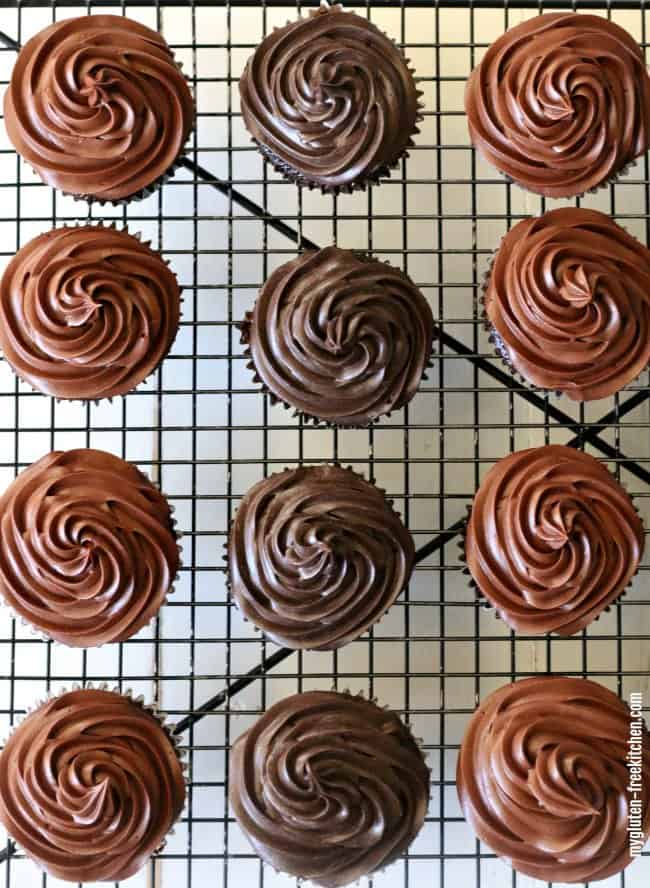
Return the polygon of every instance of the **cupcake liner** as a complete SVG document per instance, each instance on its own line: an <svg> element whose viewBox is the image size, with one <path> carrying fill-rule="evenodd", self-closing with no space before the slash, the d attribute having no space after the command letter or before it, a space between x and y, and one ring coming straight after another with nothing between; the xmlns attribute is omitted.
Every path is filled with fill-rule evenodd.
<svg viewBox="0 0 650 888"><path fill-rule="evenodd" d="M169 502L169 498L158 483L152 480L148 474L129 461L124 461L133 466L149 483L161 493L168 505L169 513L170 529L175 539L178 552L178 564L177 571L169 588L158 610L147 623L142 626L132 635L122 641L109 641L90 647L82 647L68 644L52 637L35 626L19 613L0 595L0 606L6 609L14 620L26 628L33 638L70 650L86 651L99 649L108 645L124 643L146 629L154 626L157 619L161 616L170 596L176 592L175 584L180 580L180 573L183 567L182 552L183 554L182 535L178 529L177 522L174 516L175 506ZM77 689L81 686L76 686L71 689Z"/></svg>
<svg viewBox="0 0 650 888"><path fill-rule="evenodd" d="M51 231L63 228L84 228L111 229L124 232L135 239L156 254L169 269L178 287L180 295L179 302L179 322L173 337L168 348L160 360L145 377L132 388L123 393L99 398L63 398L52 395L39 389L21 375L7 359L7 363L13 373L23 385L27 386L33 393L50 398L58 404L74 404L99 406L103 401L112 404L116 398L124 397L141 389L161 369L163 364L172 351L179 333L183 315L183 290L176 274L172 269L170 261L164 257L161 251L153 247L151 240L144 242L142 232L131 232L126 225L119 229L115 221L110 222L78 219L67 223L63 226L55 226Z"/></svg>
<svg viewBox="0 0 650 888"><path fill-rule="evenodd" d="M410 151L415 145L413 138L420 133L419 125L423 119L424 104L422 101L423 91L418 88L415 69L411 67L411 61L396 40L375 25L378 31L393 44L404 61L416 87L417 111L413 129L406 144L401 152L392 162L384 164L373 172L350 183L339 186L329 185L314 181L279 157L267 146L252 137L250 141L258 150L266 162L287 181L299 187L305 187L311 190L320 190L322 194L336 195L341 194L350 194L357 191L364 191L370 186L379 184L380 180L391 177L392 171L398 168L402 161L409 157ZM325 0L321 0L320 9L331 9L341 4L335 2L331 4ZM284 26L274 28L273 32L293 24L297 20L288 20ZM316 14L318 9L309 11L310 15Z"/></svg>
<svg viewBox="0 0 650 888"><path fill-rule="evenodd" d="M186 808L190 789L189 768L186 749L182 747L181 737L176 734L174 724L170 722L167 715L161 711L156 703L145 702L144 695L134 695L132 689L121 690L118 685L111 685L107 682L98 682L86 681L82 683L74 682L69 688L64 687L55 692L48 692L26 708L24 714L18 715L7 734L0 739L0 745L3 749L11 735L26 718L48 703L70 692L81 690L97 690L106 691L128 699L143 710L153 716L160 725L171 744L180 765L185 786L185 800L182 810L172 824L161 844L152 853L152 857L163 851L169 837L175 834L175 827L181 821ZM14 849L28 859L33 859L12 836L7 837L13 843Z"/></svg>
<svg viewBox="0 0 650 888"><path fill-rule="evenodd" d="M275 643L266 633L244 614L232 592L229 558L230 540L238 509L236 509L230 521L226 541L222 544L223 553L221 557L225 565L226 589L229 602L233 604L243 621L253 627L254 632L261 636L270 643ZM315 464L309 464L315 467L330 466L340 468L371 485L382 494L389 509L402 521L401 517L394 507L394 499L388 497L384 488L380 487L350 466L345 466L335 462L326 462ZM374 622L355 638L336 648L296 648L291 650L296 653L301 651L332 652L342 649L353 642L363 638L372 630L374 631L391 609L392 604ZM294 471L297 468L305 468L306 466L301 465L293 468L287 467L268 476L272 477ZM416 565L414 561L407 581L397 598L408 588ZM408 533L412 536L411 532L406 528Z"/></svg>
<svg viewBox="0 0 650 888"><path fill-rule="evenodd" d="M562 636L555 631L530 635L520 633L509 624L501 615L496 607L484 594L479 585L473 577L467 563L466 554L466 539L473 503L466 506L467 513L460 531L460 540L457 545L459 550L459 560L463 566L461 571L462 575L468 577L468 586L474 593L476 602L483 611L493 616L495 620L504 623L506 627L520 639L529 639L543 636L547 638L577 638L599 620L603 614L608 613L621 602L634 582L641 568L641 558L637 569L616 598L598 612L583 629L568 636ZM618 484L628 495L644 529L645 525L635 499L629 492L626 485L616 479Z"/></svg>
<svg viewBox="0 0 650 888"><path fill-rule="evenodd" d="M246 368L253 373L253 382L260 387L260 393L268 397L272 406L281 405L290 412L292 418L302 419L305 424L312 424L322 429L353 429L358 430L374 428L381 422L409 405L418 392L417 390L413 397L400 406L381 414L365 424L352 424L323 419L298 408L271 392L258 374L253 359L249 343L249 332L253 319L254 311L254 307L245 312L244 319L234 324L240 335L240 345L244 345L244 355L246 359ZM401 269L364 251L351 250L354 256L362 262L380 262L409 279L409 283L414 283ZM422 382L428 381L428 371L433 368L436 354L435 318L434 321L434 331L429 355L424 365L418 389Z"/></svg>
<svg viewBox="0 0 650 888"><path fill-rule="evenodd" d="M479 317L483 327L488 335L488 342L492 346L496 355L518 383L529 391L537 393L553 395L557 400L566 396L566 392L557 390L540 387L529 380L514 367L507 346L487 315L485 300L491 277L494 263L508 232L500 238L499 243L489 258L487 268L483 274L479 286ZM650 362L638 376L609 397L624 391L630 385L639 380L642 374L650 367ZM526 219L540 219L544 213L527 216ZM575 401L576 405L590 403L590 401ZM626 169L636 164L634 160ZM605 399L593 399L593 401Z"/></svg>

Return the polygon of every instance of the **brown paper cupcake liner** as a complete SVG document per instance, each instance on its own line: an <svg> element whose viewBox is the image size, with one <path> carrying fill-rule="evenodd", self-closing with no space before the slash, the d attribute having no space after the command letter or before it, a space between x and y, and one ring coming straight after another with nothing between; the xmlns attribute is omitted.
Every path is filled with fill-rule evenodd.
<svg viewBox="0 0 650 888"><path fill-rule="evenodd" d="M226 587L228 601L233 604L243 621L253 627L254 632L266 639L270 643L275 644L255 622L244 614L232 592L232 588L229 563L230 540L238 509L236 509L230 521L226 540L222 545L223 553L221 557L225 565ZM355 477L371 485L382 494L388 507L401 521L401 517L394 507L394 499L388 497L384 488L380 487L350 466L345 466L335 462L326 462L309 465L317 466L331 466L343 469ZM296 653L300 651L332 652L336 650L340 650L357 640L364 638L371 630L375 630L391 609L392 604L374 622L355 638L336 648L296 648L291 650ZM267 477L271 477L293 471L297 468L306 467L302 465L294 468L287 467ZM414 562L407 581L397 598L405 591L411 581L415 566Z"/></svg>
<svg viewBox="0 0 650 888"><path fill-rule="evenodd" d="M268 397L272 406L281 405L289 412L293 418L301 419L306 424L312 424L324 430L349 429L361 430L374 428L394 414L408 406L418 392L414 393L413 397L400 406L381 414L365 424L353 424L327 420L301 410L270 391L257 372L249 345L249 330L253 319L254 307L245 312L244 319L234 324L240 335L240 345L244 345L244 355L246 359L246 368L253 373L253 382L260 387L260 393ZM430 352L424 366L419 385L428 380L428 371L433 368L437 353L435 331L434 331ZM381 262L393 271L397 271L408 277L403 271L390 263L379 259L368 252L352 250L353 255L362 262Z"/></svg>
<svg viewBox="0 0 650 888"><path fill-rule="evenodd" d="M182 747L180 736L175 733L174 724L170 722L166 714L154 703L145 702L144 695L134 695L132 689L121 690L118 685L111 685L107 682L97 682L87 681L82 683L74 682L69 688L64 687L55 692L48 692L26 708L25 713L17 717L14 723L5 736L0 739L0 745L3 749L9 738L21 723L29 716L36 712L46 704L70 692L86 689L106 691L128 699L143 710L151 714L160 725L168 739L175 753L181 768L185 785L185 802L181 811L169 830L164 840L152 853L152 857L161 853L166 846L168 838L175 834L175 828L181 820L186 809L189 795L190 783L188 774L189 768L186 749ZM33 859L12 836L7 836L13 843L16 850L29 860Z"/></svg>
<svg viewBox="0 0 650 888"><path fill-rule="evenodd" d="M7 359L7 363L18 380L30 389L33 393L50 398L58 404L75 404L99 406L102 402L112 403L115 399L129 395L139 390L161 369L163 364L172 351L179 333L182 320L183 290L176 274L171 267L170 261L164 257L161 251L152 247L151 241L142 241L142 232L131 232L126 225L118 229L116 222L106 222L102 220L77 220L65 223L65 228L84 228L111 229L122 231L133 237L159 257L167 265L177 284L180 293L179 322L170 345L156 366L139 382L132 388L119 395L106 396L99 398L63 398L52 395L39 389L21 375Z"/></svg>
<svg viewBox="0 0 650 888"><path fill-rule="evenodd" d="M178 529L177 522L174 516L175 508L169 501L168 497L157 482L153 481L148 474L144 472L128 460L124 460L131 465L153 486L160 492L167 502L169 514L170 529L175 539L178 552L178 566L177 571L169 588L162 601L158 610L147 623L142 626L132 635L122 641L109 641L90 647L74 646L53 638L43 631L39 629L23 616L17 613L14 608L0 595L0 606L5 608L16 622L25 627L33 638L50 643L65 649L82 651L89 650L95 650L113 644L122 644L146 629L154 627L156 621L162 614L169 599L176 591L175 587L180 578L180 573L183 568L182 553L183 555L182 534Z"/></svg>
<svg viewBox="0 0 650 888"><path fill-rule="evenodd" d="M468 565L466 557L466 541L467 531L474 503L466 506L467 513L460 534L461 538L457 545L459 550L459 560L463 566L461 571L462 575L468 577L468 586L474 593L476 602L483 611L493 616L497 621L501 622L514 634L520 639L529 639L543 636L549 638L558 638L562 637L577 638L585 631L598 622L602 615L609 612L624 599L640 571L641 563L637 566L637 569L619 595L598 613L583 629L568 636L561 636L556 632L537 633L534 635L522 634L512 627L508 623L501 615L498 609L484 594L479 585L473 577ZM644 522L634 498L629 492L626 485L621 482L617 482L629 496L635 511L639 517L645 530Z"/></svg>

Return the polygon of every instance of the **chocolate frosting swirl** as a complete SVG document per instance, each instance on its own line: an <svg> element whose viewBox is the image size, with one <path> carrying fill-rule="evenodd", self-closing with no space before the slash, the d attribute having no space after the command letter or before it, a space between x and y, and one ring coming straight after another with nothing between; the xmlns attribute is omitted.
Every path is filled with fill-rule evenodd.
<svg viewBox="0 0 650 888"><path fill-rule="evenodd" d="M133 466L111 454L90 449L51 452L21 473L0 498L0 594L12 611L48 637L73 647L92 647L129 638L154 618L169 593L180 563L168 502L152 483Z"/></svg>
<svg viewBox="0 0 650 888"><path fill-rule="evenodd" d="M187 84L161 34L130 19L110 15L93 15L60 21L47 27L27 42L18 55L4 102L5 121L9 137L16 150L47 184L71 194L113 202L134 196L159 180L179 157L191 130L194 113L193 100Z"/></svg>
<svg viewBox="0 0 650 888"><path fill-rule="evenodd" d="M628 33L613 22L599 16L570 13L554 13L537 16L510 29L491 45L467 82L465 105L472 142L491 164L526 189L550 197L567 197L581 194L604 183L649 148L650 140L650 82L642 50Z"/></svg>
<svg viewBox="0 0 650 888"><path fill-rule="evenodd" d="M506 235L495 258L485 296L486 314L496 336L496 343L510 364L532 384L566 393L574 400L592 400L612 395L637 377L650 363L650 251L602 213L586 209L562 208L519 223Z"/></svg>
<svg viewBox="0 0 650 888"><path fill-rule="evenodd" d="M626 705L611 691L594 682L578 678L540 676L513 683L491 694L474 714L465 734L458 761L457 780L459 800L466 818L478 837L517 871L544 882L581 883L605 879L623 870L631 861L627 831L629 809L627 755L630 732L630 713ZM644 727L642 741L643 833L650 835L650 736Z"/></svg>
<svg viewBox="0 0 650 888"><path fill-rule="evenodd" d="M98 399L127 393L145 379L166 355L176 335L180 314L180 291L176 278L159 254L126 232L99 226L56 229L35 238L23 247L10 262L0 284L0 347L18 376L42 392L64 399Z"/></svg>
<svg viewBox="0 0 650 888"><path fill-rule="evenodd" d="M31 713L11 735L0 757L0 821L25 852L55 878L76 882L119 881L135 874L161 845L184 805L185 787L181 764L171 739L155 717L138 704L115 692L87 689L62 694Z"/></svg>
<svg viewBox="0 0 650 888"><path fill-rule="evenodd" d="M601 462L589 455L566 446L550 445L516 452L500 460L486 476L475 497L466 533L465 551L468 568L482 595L494 606L503 620L513 629L524 634L556 633L567 637L583 629L620 595L637 571L644 547L644 528L630 497Z"/></svg>
<svg viewBox="0 0 650 888"><path fill-rule="evenodd" d="M360 636L388 610L408 582L414 565L414 548L412 538L380 490L348 469L324 465L284 471L266 478L247 491L230 530L228 560L232 595L243 614L278 644L294 649L327 650L337 648Z"/></svg>
<svg viewBox="0 0 650 888"><path fill-rule="evenodd" d="M419 117L419 96L407 61L392 41L367 20L338 6L323 6L308 15L267 35L248 62L240 80L241 109L246 127L268 160L281 172L303 184L320 186L324 191L352 190L384 175L394 166L410 145Z"/></svg>
<svg viewBox="0 0 650 888"><path fill-rule="evenodd" d="M255 373L273 398L301 411L309 417L344 425L364 425L406 404L415 394L431 355L433 330L432 311L422 293L404 273L385 263L334 246L304 254L279 267L264 284L252 313L248 313L242 327L242 341L247 344Z"/></svg>
<svg viewBox="0 0 650 888"><path fill-rule="evenodd" d="M334 692L313 691L294 695L274 705L234 744L231 754L229 800L240 826L260 857L278 870L306 879L326 888L346 885L391 863L404 852L420 830L426 814L429 796L429 773L418 745L397 715L361 698Z"/></svg>

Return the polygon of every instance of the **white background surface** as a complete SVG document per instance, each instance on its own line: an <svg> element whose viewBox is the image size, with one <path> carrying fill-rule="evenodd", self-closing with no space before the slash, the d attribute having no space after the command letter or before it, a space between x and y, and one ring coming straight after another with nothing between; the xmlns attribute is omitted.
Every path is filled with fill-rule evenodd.
<svg viewBox="0 0 650 888"><path fill-rule="evenodd" d="M183 170L158 195L120 211L94 210L91 218L112 218L145 235L169 257L185 289L183 324L170 359L136 394L94 407L54 403L18 384L6 363L0 363L0 488L21 468L53 448L98 446L135 461L158 480L175 505L184 540L184 570L172 601L154 625L126 644L83 653L35 640L0 607L0 719L6 729L25 705L78 679L115 680L159 702L175 721L274 651L228 604L221 558L226 531L239 497L264 474L301 461L341 460L374 477L395 499L419 546L463 515L479 480L496 459L515 448L570 439L572 433L544 420L543 414L446 349L410 407L368 432L306 428L281 408L272 408L254 387L231 322L241 319L267 272L295 254L295 245ZM476 609L454 541L419 567L407 594L372 633L336 654L296 654L202 721L187 738L193 749L191 808L160 860L131 881L174 888L207 888L294 885L294 881L262 868L229 815L225 797L227 746L271 702L299 689L336 686L376 694L381 702L405 712L428 748L434 781L429 819L408 858L374 880L375 886L475 886L531 888L539 882L516 876L477 842L461 818L453 783L457 745L476 701L517 674L551 670L584 673L620 691L647 690L650 667L650 597L643 572L621 605L576 639L516 640L490 615ZM333 198L296 190L265 168L245 134L238 111L237 77L264 30L296 16L295 7L262 9L162 9L128 8L131 16L163 31L194 82L199 114L193 158L319 244L368 249L405 268L422 287L447 332L491 359L490 347L476 322L475 286L509 222L543 208L541 201L505 184L471 152L461 105L465 78L487 44L504 30L503 11L476 11L472 26L468 11L372 10L372 20L406 46L421 81L427 113L410 159L392 180L366 194ZM0 127L0 246L3 262L32 237L53 225L87 218L84 205L52 193L15 156ZM619 186L588 197L582 204L612 212L627 229L645 240L649 174L645 161ZM603 437L646 465L650 444L647 401ZM52 9L0 10L0 30L23 41L52 20ZM25 888L44 884L38 869L27 860L15 859L4 865L6 885ZM648 886L650 860L646 858L604 885ZM621 475L647 519L647 488L622 470ZM641 12L614 15L639 41L643 38ZM594 421L614 407L614 399L587 406L582 417ZM16 53L0 52L0 78L8 80ZM578 419L581 411L565 400L551 401ZM79 9L60 7L56 18L79 14ZM510 25L524 16L511 10Z"/></svg>

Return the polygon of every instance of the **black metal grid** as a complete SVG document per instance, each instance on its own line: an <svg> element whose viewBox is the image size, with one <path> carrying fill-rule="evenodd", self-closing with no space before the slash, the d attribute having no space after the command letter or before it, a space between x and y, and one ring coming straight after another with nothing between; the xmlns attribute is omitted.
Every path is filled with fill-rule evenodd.
<svg viewBox="0 0 650 888"><path fill-rule="evenodd" d="M0 719L6 729L33 699L74 681L114 681L161 703L186 741L192 786L184 819L162 856L134 880L154 886L270 886L295 884L262 867L243 841L227 809L228 745L271 701L300 688L338 686L374 694L407 716L425 744L433 771L432 802L425 828L405 859L374 880L374 886L528 886L473 838L458 811L454 786L455 759L463 727L480 697L513 678L548 670L593 677L623 694L648 689L650 673L650 602L643 572L623 602L576 639L519 639L475 605L456 548L463 516L481 477L498 457L532 443L569 442L609 461L649 521L650 427L648 375L616 398L586 407L536 393L518 384L493 355L481 328L476 300L487 259L508 227L523 216L552 206L502 182L469 148L462 110L462 83L490 41L520 17L553 8L594 9L623 23L646 48L646 3L599 3L394 0L353 4L402 43L415 64L427 106L418 145L391 180L364 195L327 198L287 185L266 168L246 139L238 109L236 81L244 62L264 32L312 4L243 0L160 0L156 2L1 0L0 5L0 80L6 84L19 45L54 18L113 8L161 29L183 62L197 94L198 127L180 172L156 196L118 211L92 210L46 189L16 157L5 138L0 146L0 254L5 259L37 232L78 218L111 219L146 233L172 261L186 293L181 335L162 370L133 395L98 407L57 404L26 388L0 363L0 483L53 447L94 445L113 450L153 474L175 505L184 540L184 567L176 594L150 631L121 645L81 654L36 639L4 614L0 616ZM288 464L333 459L352 464L388 490L415 535L419 564L409 591L369 636L334 654L291 653L266 642L241 620L226 598L221 550L233 510L250 483ZM305 426L262 398L249 380L235 327L268 271L303 247L335 241L346 247L363 247L404 267L428 295L438 321L436 366L410 406L369 431L332 431ZM606 211L646 242L650 234L650 169L646 157L627 179L582 202ZM3 856L5 885L53 883L7 845ZM648 857L610 884L648 885Z"/></svg>

